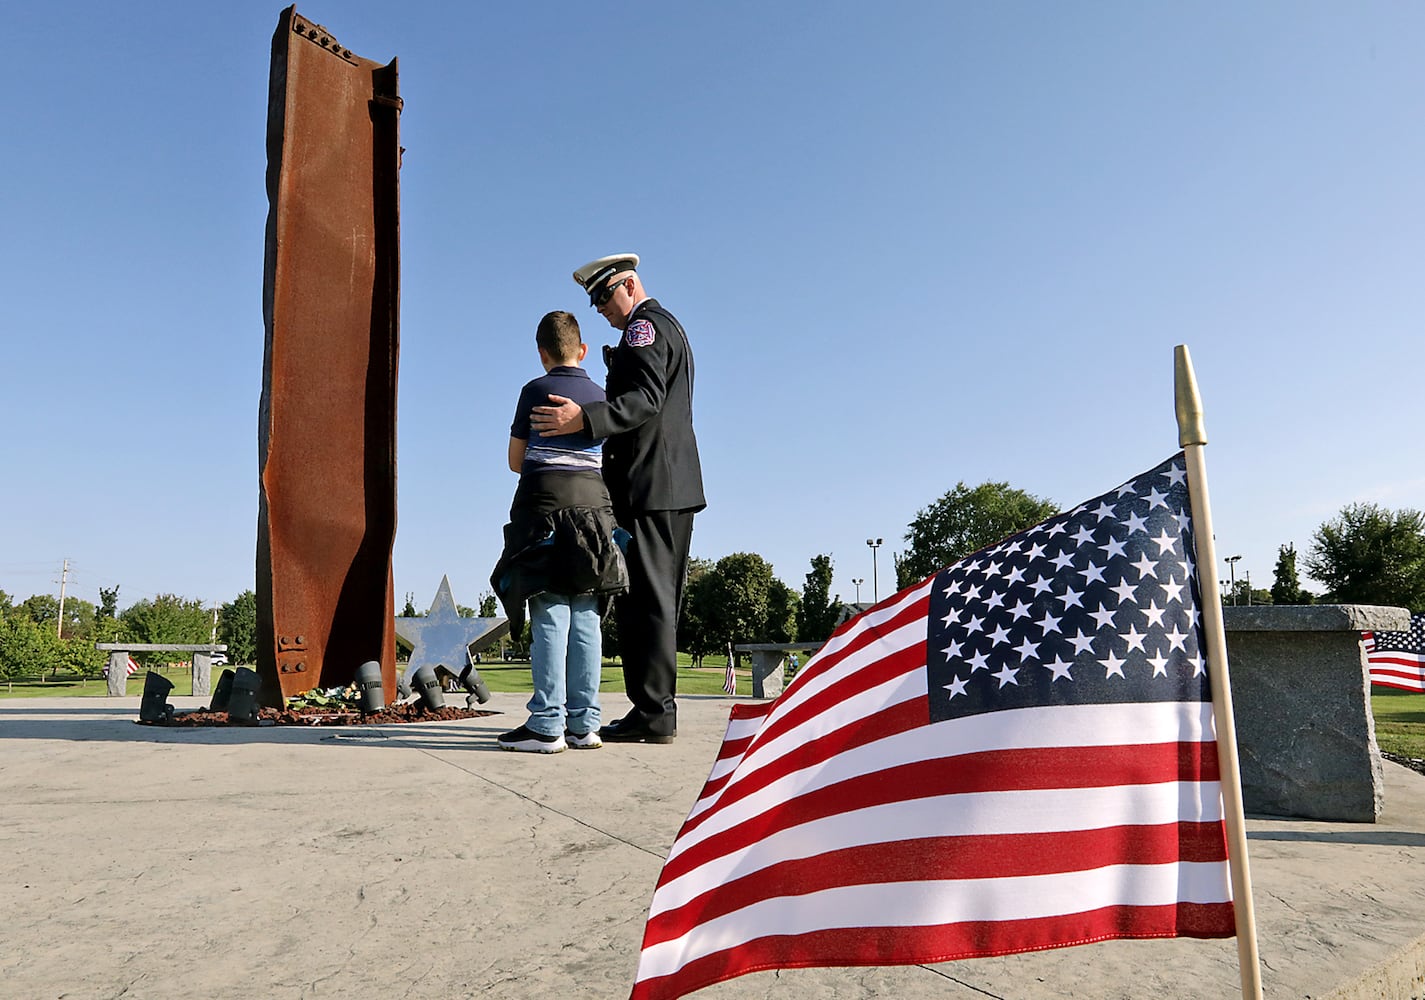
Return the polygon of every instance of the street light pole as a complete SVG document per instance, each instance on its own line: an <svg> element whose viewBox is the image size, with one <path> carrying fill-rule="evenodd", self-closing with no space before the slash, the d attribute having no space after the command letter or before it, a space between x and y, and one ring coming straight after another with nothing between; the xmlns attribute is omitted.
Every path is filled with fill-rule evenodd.
<svg viewBox="0 0 1425 1000"><path fill-rule="evenodd" d="M877 559L878 550L883 542L883 538L876 538L872 539L867 539L866 543L871 549L873 557L873 603L878 603L878 582Z"/></svg>
<svg viewBox="0 0 1425 1000"><path fill-rule="evenodd" d="M856 589L856 602L858 606L860 603L859 587L865 582L863 578L853 578L852 582Z"/></svg>
<svg viewBox="0 0 1425 1000"><path fill-rule="evenodd" d="M1235 608L1237 604L1237 593L1235 585L1235 568L1236 562L1242 558L1240 554L1227 557L1225 559L1229 566L1231 586L1232 604Z"/></svg>

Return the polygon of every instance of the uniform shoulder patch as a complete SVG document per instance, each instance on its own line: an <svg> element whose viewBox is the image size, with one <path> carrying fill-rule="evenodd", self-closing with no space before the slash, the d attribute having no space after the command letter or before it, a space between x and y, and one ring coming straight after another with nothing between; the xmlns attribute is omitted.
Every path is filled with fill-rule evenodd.
<svg viewBox="0 0 1425 1000"><path fill-rule="evenodd" d="M654 325L646 319L637 319L629 323L625 331L625 342L632 347L646 347L651 345L655 342L656 332Z"/></svg>

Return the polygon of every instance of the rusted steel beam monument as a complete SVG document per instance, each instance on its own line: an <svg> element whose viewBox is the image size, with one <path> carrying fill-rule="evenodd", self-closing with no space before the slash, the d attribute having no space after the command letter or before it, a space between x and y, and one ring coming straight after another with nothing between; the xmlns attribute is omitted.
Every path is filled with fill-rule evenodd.
<svg viewBox="0 0 1425 1000"><path fill-rule="evenodd" d="M388 698L396 689L393 575L391 560L396 525L395 432L398 344L400 103L395 59L385 66L355 55L325 29L288 8L282 12L272 43L267 142L269 211L266 233L264 288L265 347L259 421L260 488L257 551L257 658L264 705L280 706L285 698L316 687L347 685L363 661L379 660Z"/></svg>

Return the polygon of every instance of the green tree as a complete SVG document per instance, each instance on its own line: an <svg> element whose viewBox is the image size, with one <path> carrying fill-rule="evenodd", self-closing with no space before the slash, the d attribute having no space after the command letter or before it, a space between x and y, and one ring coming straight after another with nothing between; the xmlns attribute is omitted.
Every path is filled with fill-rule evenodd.
<svg viewBox="0 0 1425 1000"><path fill-rule="evenodd" d="M37 625L43 626L47 625L53 632L59 616L59 603L56 596L48 594L38 594L27 598L16 607L17 612L24 615L32 622Z"/></svg>
<svg viewBox="0 0 1425 1000"><path fill-rule="evenodd" d="M830 555L815 555L811 561L811 571L807 573L798 611L797 628L797 639L812 641L824 641L834 630L841 614L841 601L833 598L830 592L833 576L833 562Z"/></svg>
<svg viewBox="0 0 1425 1000"><path fill-rule="evenodd" d="M233 664L251 664L256 662L257 628L257 607L255 591L248 589L231 601L220 606L218 624L218 641L227 645L229 662Z"/></svg>
<svg viewBox="0 0 1425 1000"><path fill-rule="evenodd" d="M414 592L407 592L405 596L405 603L400 616L403 617L417 617L418 613L414 605Z"/></svg>
<svg viewBox="0 0 1425 1000"><path fill-rule="evenodd" d="M63 644L56 634L52 623L38 623L25 614L9 614L0 625L0 678L8 682L18 679L29 678L43 679L44 674L54 670L64 662Z"/></svg>
<svg viewBox="0 0 1425 1000"><path fill-rule="evenodd" d="M711 560L697 557L690 559L678 624L677 641L679 650L689 654L695 666L701 666L704 656L721 651L720 642L725 641L710 629L708 614L710 607L710 591L714 566Z"/></svg>
<svg viewBox="0 0 1425 1000"><path fill-rule="evenodd" d="M1221 594L1223 605L1228 606L1269 605L1274 603L1272 591L1259 588L1252 588L1246 579L1236 581L1235 588L1230 584L1222 589Z"/></svg>
<svg viewBox="0 0 1425 1000"><path fill-rule="evenodd" d="M606 659L615 660L619 659L619 638L616 612L617 602L614 602L603 616L600 623L601 637L602 657Z"/></svg>
<svg viewBox="0 0 1425 1000"><path fill-rule="evenodd" d="M521 658L529 658L532 644L532 622L527 618L521 630L517 635L512 632L509 637L508 642L510 655Z"/></svg>
<svg viewBox="0 0 1425 1000"><path fill-rule="evenodd" d="M108 654L95 648L95 642L91 637L64 639L60 654L60 663L85 681L99 675L107 662Z"/></svg>
<svg viewBox="0 0 1425 1000"><path fill-rule="evenodd" d="M1425 514L1413 509L1389 510L1371 502L1347 505L1337 516L1322 524L1315 532L1305 562L1308 573L1327 587L1322 599L1334 603L1356 603L1399 606L1414 610L1425 608Z"/></svg>
<svg viewBox="0 0 1425 1000"><path fill-rule="evenodd" d="M481 596L478 611L478 617L485 618L499 617L498 604L495 595L488 591Z"/></svg>
<svg viewBox="0 0 1425 1000"><path fill-rule="evenodd" d="M62 637L67 640L73 640L93 642L95 638L97 611L92 603L79 598L68 597L64 604L64 621L62 627Z"/></svg>
<svg viewBox="0 0 1425 1000"><path fill-rule="evenodd" d="M769 582L767 600L767 615L759 638L754 641L777 643L785 643L795 641L798 637L798 621L801 601L797 593L781 581L775 577Z"/></svg>
<svg viewBox="0 0 1425 1000"><path fill-rule="evenodd" d="M211 611L204 606L201 600L183 598L170 594L140 601L122 613L120 619L126 638L136 642L162 644L206 644L210 639L212 622ZM155 658L166 658L168 654L136 654L135 659L146 664Z"/></svg>
<svg viewBox="0 0 1425 1000"><path fill-rule="evenodd" d="M735 553L719 559L708 575L703 610L709 634L716 637L718 649L728 644L762 641L768 621L769 595L773 578L772 568L761 556L750 553Z"/></svg>
<svg viewBox="0 0 1425 1000"><path fill-rule="evenodd" d="M928 507L921 509L908 527L904 540L910 545L906 552L895 556L898 590L907 587L955 562L961 558L1058 513L1058 507L1051 501L1009 486L1008 482L986 482L972 488L960 480L954 488Z"/></svg>
<svg viewBox="0 0 1425 1000"><path fill-rule="evenodd" d="M120 588L117 584L112 588L98 588L101 600L96 616L113 619L118 617L118 596Z"/></svg>
<svg viewBox="0 0 1425 1000"><path fill-rule="evenodd" d="M111 588L99 588L101 601L95 611L93 637L96 642L105 641L116 641L119 628L117 618L117 610L119 586Z"/></svg>
<svg viewBox="0 0 1425 1000"><path fill-rule="evenodd" d="M1274 570L1274 580L1270 591L1271 603L1279 605L1299 605L1312 603L1312 594L1300 585L1297 567L1297 555L1294 544L1289 543L1279 546L1279 554Z"/></svg>

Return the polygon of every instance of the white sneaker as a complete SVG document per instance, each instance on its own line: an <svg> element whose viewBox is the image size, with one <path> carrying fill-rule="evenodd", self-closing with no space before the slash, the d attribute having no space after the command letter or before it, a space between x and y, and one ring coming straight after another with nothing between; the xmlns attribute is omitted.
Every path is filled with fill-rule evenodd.
<svg viewBox="0 0 1425 1000"><path fill-rule="evenodd" d="M597 749L602 747L603 743L597 730L593 730L585 734L576 734L566 730L564 736L567 746L573 749Z"/></svg>
<svg viewBox="0 0 1425 1000"><path fill-rule="evenodd" d="M563 736L547 736L537 733L523 725L516 729L497 736L497 743L501 749L515 751L551 754L561 752L569 748Z"/></svg>

